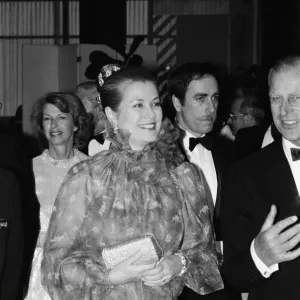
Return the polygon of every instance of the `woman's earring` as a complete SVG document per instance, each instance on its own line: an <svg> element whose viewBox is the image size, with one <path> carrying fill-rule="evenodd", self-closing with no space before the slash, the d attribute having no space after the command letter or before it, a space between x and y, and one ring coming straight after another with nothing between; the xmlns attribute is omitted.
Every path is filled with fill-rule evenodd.
<svg viewBox="0 0 300 300"><path fill-rule="evenodd" d="M113 126L113 130L115 134L118 130L118 126L116 122Z"/></svg>

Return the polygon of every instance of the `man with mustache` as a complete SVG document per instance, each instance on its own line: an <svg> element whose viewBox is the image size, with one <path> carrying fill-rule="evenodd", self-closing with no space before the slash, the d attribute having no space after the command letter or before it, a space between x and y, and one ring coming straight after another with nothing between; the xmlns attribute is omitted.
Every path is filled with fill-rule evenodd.
<svg viewBox="0 0 300 300"><path fill-rule="evenodd" d="M218 232L218 222L222 171L223 172L227 165L224 148L220 147L219 143L211 134L217 114L219 95L219 90L217 81L209 64L201 63L185 63L174 70L170 75L168 81L168 96L176 112L175 125L180 132L179 146L187 161L197 166L204 174L213 199L208 204L210 208L210 212L213 219L217 240L221 241ZM219 291L205 296L197 295L189 289L185 288L180 299L185 300L202 298L217 299L241 299L239 294L237 294L225 285L225 290ZM221 257L221 243L217 243L217 247Z"/></svg>

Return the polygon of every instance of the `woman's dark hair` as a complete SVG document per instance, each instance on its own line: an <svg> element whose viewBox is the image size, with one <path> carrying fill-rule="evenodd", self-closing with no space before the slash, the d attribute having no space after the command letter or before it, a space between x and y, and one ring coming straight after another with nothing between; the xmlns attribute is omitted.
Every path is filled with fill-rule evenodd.
<svg viewBox="0 0 300 300"><path fill-rule="evenodd" d="M48 142L45 136L43 126L43 114L44 108L46 104L51 104L57 107L61 112L66 113L70 113L72 117L74 124L78 129L74 134L74 140L73 144L75 148L81 149L85 146L92 132L91 127L91 117L87 114L83 105L79 98L75 95L71 93L57 92L47 94L35 102L32 108L31 117L31 121L35 132L41 144L44 149L48 147Z"/></svg>
<svg viewBox="0 0 300 300"><path fill-rule="evenodd" d="M117 112L122 100L123 94L122 95L121 85L126 82L145 82L150 81L156 85L156 81L154 77L145 69L141 67L135 67L129 66L117 71L112 73L112 75L104 79L104 83L101 87L100 91L100 95L103 111L106 107L110 107L113 111Z"/></svg>

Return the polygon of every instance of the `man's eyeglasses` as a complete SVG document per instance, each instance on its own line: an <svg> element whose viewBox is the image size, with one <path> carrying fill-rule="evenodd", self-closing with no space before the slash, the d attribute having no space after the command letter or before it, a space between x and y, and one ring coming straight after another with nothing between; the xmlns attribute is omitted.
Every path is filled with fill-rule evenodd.
<svg viewBox="0 0 300 300"><path fill-rule="evenodd" d="M246 115L249 113L244 113L234 114L230 113L229 116L231 118L233 118Z"/></svg>

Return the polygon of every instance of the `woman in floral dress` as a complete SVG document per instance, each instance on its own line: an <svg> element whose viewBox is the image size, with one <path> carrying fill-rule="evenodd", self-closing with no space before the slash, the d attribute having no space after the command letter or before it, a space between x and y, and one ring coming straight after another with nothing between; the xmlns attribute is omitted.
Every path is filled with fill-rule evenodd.
<svg viewBox="0 0 300 300"><path fill-rule="evenodd" d="M54 202L61 184L65 176L69 169L79 162L88 158L87 156L80 152L77 148L82 146L83 140L82 136L86 131L88 123L88 117L79 99L75 95L64 93L50 93L37 101L33 107L32 116L32 121L41 139L47 142L48 146L41 155L33 158L33 169L35 177L36 188L36 192L40 205L40 231L39 236L34 254L28 292L26 300L47 300L51 299L41 284L41 265L44 241L50 218Z"/></svg>
<svg viewBox="0 0 300 300"><path fill-rule="evenodd" d="M156 85L151 76L142 69L125 68L115 72L110 69L100 72L99 79L102 105L108 119L105 137L111 141L110 149L97 154L90 159L75 166L68 173L56 199L44 247L44 257L42 265L42 282L52 299L59 300L138 299L177 299L185 285L202 295L221 289L223 285L218 268L214 239L207 202L210 192L205 190L204 176L188 163L184 162L176 145L179 134L167 119L162 122L162 111ZM126 259L110 270L106 267L102 254L103 248L140 237L145 234L153 234L164 252L163 258L154 263L140 264L141 253L138 248L134 255Z"/></svg>

